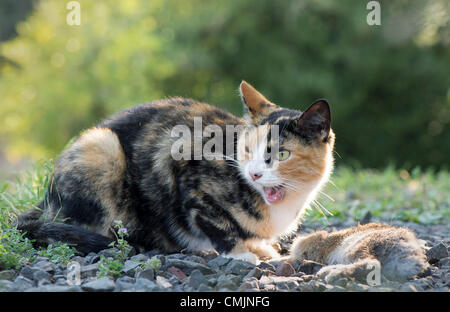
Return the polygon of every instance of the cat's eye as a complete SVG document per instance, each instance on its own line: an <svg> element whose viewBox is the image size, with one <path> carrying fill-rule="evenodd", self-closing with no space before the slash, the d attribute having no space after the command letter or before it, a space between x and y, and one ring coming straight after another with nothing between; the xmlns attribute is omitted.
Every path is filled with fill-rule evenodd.
<svg viewBox="0 0 450 312"><path fill-rule="evenodd" d="M282 161L288 159L290 155L290 152L286 150L281 150L283 151L279 151L278 156L279 157L277 157L279 161Z"/></svg>

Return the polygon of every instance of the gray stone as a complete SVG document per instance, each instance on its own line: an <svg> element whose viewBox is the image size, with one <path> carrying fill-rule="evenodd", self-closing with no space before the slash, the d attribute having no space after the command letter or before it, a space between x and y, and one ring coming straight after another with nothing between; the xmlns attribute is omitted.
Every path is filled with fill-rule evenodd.
<svg viewBox="0 0 450 312"><path fill-rule="evenodd" d="M448 272L444 275L443 280L443 281L447 283L448 282L450 282L450 272Z"/></svg>
<svg viewBox="0 0 450 312"><path fill-rule="evenodd" d="M213 268L217 268L222 267L228 264L231 260L231 258L221 256L220 254L219 256L213 259L208 262L208 265Z"/></svg>
<svg viewBox="0 0 450 312"><path fill-rule="evenodd" d="M294 281L290 282L280 282L276 284L275 285L276 290L279 291L285 291L294 290L298 287L298 283L297 283Z"/></svg>
<svg viewBox="0 0 450 312"><path fill-rule="evenodd" d="M39 269L37 269L33 274L33 279L38 282L44 281L48 281L50 280L52 276L47 272L43 270Z"/></svg>
<svg viewBox="0 0 450 312"><path fill-rule="evenodd" d="M156 275L161 276L165 277L164 278L168 279L174 275L168 271L161 271Z"/></svg>
<svg viewBox="0 0 450 312"><path fill-rule="evenodd" d="M128 279L130 277L126 276L116 280L116 286L114 291L116 292L129 291L134 291L135 289L135 287L133 281Z"/></svg>
<svg viewBox="0 0 450 312"><path fill-rule="evenodd" d="M204 258L201 257L196 255L188 255L184 260L196 262L202 264L207 265L207 263Z"/></svg>
<svg viewBox="0 0 450 312"><path fill-rule="evenodd" d="M369 287L368 291L371 292L392 292L396 291L396 289L384 287ZM360 287L367 286L367 287L369 286L362 284L358 284L363 286ZM363 291L365 290L360 290Z"/></svg>
<svg viewBox="0 0 450 312"><path fill-rule="evenodd" d="M147 279L142 278L138 278L137 277L136 282L134 285L136 291L141 292L151 292L160 290L160 289L156 283Z"/></svg>
<svg viewBox="0 0 450 312"><path fill-rule="evenodd" d="M153 269L151 268L137 272L136 277L137 278L145 278L150 280L154 280L155 278L155 274Z"/></svg>
<svg viewBox="0 0 450 312"><path fill-rule="evenodd" d="M415 286L418 291L422 291L426 290L430 286L427 282L426 280L420 279L416 279L418 280L414 280L410 282Z"/></svg>
<svg viewBox="0 0 450 312"><path fill-rule="evenodd" d="M419 290L416 285L415 285L411 283L407 283L403 285L402 285L400 289L400 292L418 292Z"/></svg>
<svg viewBox="0 0 450 312"><path fill-rule="evenodd" d="M5 271L0 271L0 280L6 280L10 281L14 280L16 274L14 270L3 270Z"/></svg>
<svg viewBox="0 0 450 312"><path fill-rule="evenodd" d="M31 280L23 276L19 275L14 281L11 290L14 291L21 292L26 290L26 289L34 287L34 282Z"/></svg>
<svg viewBox="0 0 450 312"><path fill-rule="evenodd" d="M21 269L20 274L20 275L30 280L33 280L33 276L34 272L38 270L38 268L34 268L29 266L25 266Z"/></svg>
<svg viewBox="0 0 450 312"><path fill-rule="evenodd" d="M360 292L365 292L369 291L371 287L365 284L354 282L348 284L349 290Z"/></svg>
<svg viewBox="0 0 450 312"><path fill-rule="evenodd" d="M57 280L56 278L55 285L57 285L63 286L67 285L67 280L64 278L58 278Z"/></svg>
<svg viewBox="0 0 450 312"><path fill-rule="evenodd" d="M35 263L33 266L33 268L38 268L43 270L51 274L54 274L56 270L57 266L53 263L48 261L42 261Z"/></svg>
<svg viewBox="0 0 450 312"><path fill-rule="evenodd" d="M181 282L178 278L177 276L172 275L168 278L168 282L173 285L176 285L181 283Z"/></svg>
<svg viewBox="0 0 450 312"><path fill-rule="evenodd" d="M205 276L200 272L202 271L195 269L197 270L192 271L191 275L189 276L189 280L188 285L194 289L195 290L197 290L200 286L202 284L207 284L207 280Z"/></svg>
<svg viewBox="0 0 450 312"><path fill-rule="evenodd" d="M85 257L86 261L88 264L92 264L96 263L100 260L100 256L97 254L92 252L90 253Z"/></svg>
<svg viewBox="0 0 450 312"><path fill-rule="evenodd" d="M187 256L186 254L180 253L172 253L174 254L169 254L164 257L167 259L179 259L184 260Z"/></svg>
<svg viewBox="0 0 450 312"><path fill-rule="evenodd" d="M198 289L199 292L205 292L212 291L215 290L211 287L204 284L201 284Z"/></svg>
<svg viewBox="0 0 450 312"><path fill-rule="evenodd" d="M38 280L37 282L37 286L39 287L47 285L51 285L51 283L52 285L51 280L43 279L42 280Z"/></svg>
<svg viewBox="0 0 450 312"><path fill-rule="evenodd" d="M441 259L445 258L449 256L448 252L447 247L443 242L440 242L440 243L434 246L427 251L426 254L429 264L433 264L437 262Z"/></svg>
<svg viewBox="0 0 450 312"><path fill-rule="evenodd" d="M5 292L9 290L10 290L11 287L12 289L13 284L14 283L8 280L0 280L0 292Z"/></svg>
<svg viewBox="0 0 450 312"><path fill-rule="evenodd" d="M263 276L259 281L261 285L275 284L277 290L293 290L297 288L302 280L301 278L297 277L272 276Z"/></svg>
<svg viewBox="0 0 450 312"><path fill-rule="evenodd" d="M450 257L444 257L446 258L441 258L438 263L438 266L441 268L445 268L450 269Z"/></svg>
<svg viewBox="0 0 450 312"><path fill-rule="evenodd" d="M136 268L137 268L142 264L140 263L135 261L127 260L124 264L123 272L129 276L133 277L135 276Z"/></svg>
<svg viewBox="0 0 450 312"><path fill-rule="evenodd" d="M258 267L256 267L249 271L249 272L244 278L244 280L251 279L249 278L253 278L260 279L263 274L265 272Z"/></svg>
<svg viewBox="0 0 450 312"><path fill-rule="evenodd" d="M236 289L240 286L232 281L232 280L227 279L225 280L218 281L217 285L216 286L219 290L220 291L223 289L234 290L238 290Z"/></svg>
<svg viewBox="0 0 450 312"><path fill-rule="evenodd" d="M113 280L112 280L108 277L103 277L96 280L87 283L82 285L82 289L86 291L99 292L111 291L115 289L115 284Z"/></svg>
<svg viewBox="0 0 450 312"><path fill-rule="evenodd" d="M219 289L238 290L236 289L240 286L242 279L242 277L238 275L228 274L224 274L226 275L221 275L217 280L216 288Z"/></svg>
<svg viewBox="0 0 450 312"><path fill-rule="evenodd" d="M257 267L262 269L264 270L268 270L274 272L275 272L276 269L275 268L273 265L267 262L260 262L260 263Z"/></svg>
<svg viewBox="0 0 450 312"><path fill-rule="evenodd" d="M60 285L44 285L46 286L41 286L37 288L32 289L32 291L43 292L81 292L82 290L80 286L74 285L64 285L66 286Z"/></svg>
<svg viewBox="0 0 450 312"><path fill-rule="evenodd" d="M75 256L73 257L72 257L70 261L72 262L76 262L80 264L80 266L84 266L88 264L88 261L87 263L86 258L79 256Z"/></svg>
<svg viewBox="0 0 450 312"><path fill-rule="evenodd" d="M80 272L81 278L94 277L97 275L98 268L98 264L97 263L93 263L85 266L82 266Z"/></svg>
<svg viewBox="0 0 450 312"><path fill-rule="evenodd" d="M300 281L301 279L302 278L294 277L288 277L272 275L273 276L262 276L259 281L260 284L274 284L283 282Z"/></svg>
<svg viewBox="0 0 450 312"><path fill-rule="evenodd" d="M217 278L212 277L214 278L209 278L207 282L207 285L211 287L215 287L217 284Z"/></svg>
<svg viewBox="0 0 450 312"><path fill-rule="evenodd" d="M228 263L225 269L225 272L230 273L241 275L246 274L253 268L254 268L254 265L246 261L241 260L237 259L233 259L232 261Z"/></svg>
<svg viewBox="0 0 450 312"><path fill-rule="evenodd" d="M203 273L204 274L213 274L214 272L212 269L205 265L196 262L184 260L176 259L166 259L165 269L166 267L166 269L171 266L177 267L187 274L191 274L193 270L197 269Z"/></svg>
<svg viewBox="0 0 450 312"><path fill-rule="evenodd" d="M130 258L131 261L140 262L145 262L150 259L149 258L149 257L144 254L138 254Z"/></svg>
<svg viewBox="0 0 450 312"><path fill-rule="evenodd" d="M117 282L120 281L129 283L133 283L133 285L136 281L136 279L132 277L127 276L123 276L119 278L115 281Z"/></svg>
<svg viewBox="0 0 450 312"><path fill-rule="evenodd" d="M326 287L325 292L345 292L347 291L345 287L340 286L336 285L326 285L327 289Z"/></svg>

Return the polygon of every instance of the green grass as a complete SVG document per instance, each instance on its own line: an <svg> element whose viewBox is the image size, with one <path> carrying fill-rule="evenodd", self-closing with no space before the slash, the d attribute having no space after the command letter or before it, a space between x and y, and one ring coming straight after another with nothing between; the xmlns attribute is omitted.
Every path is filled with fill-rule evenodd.
<svg viewBox="0 0 450 312"><path fill-rule="evenodd" d="M29 240L23 238L23 234L16 230L13 225L18 215L24 211L35 206L43 199L45 191L49 182L50 172L52 171L53 165L51 161L46 161L35 164L32 168L17 175L13 181L4 182L0 183L0 269L19 268L23 265L33 260L38 253L32 246Z"/></svg>
<svg viewBox="0 0 450 312"><path fill-rule="evenodd" d="M326 224L334 219L345 220L360 220L369 210L376 219L410 221L423 224L449 223L450 217L450 174L447 169L436 173L416 169L409 172L390 167L382 171L366 170L357 170L341 167L336 170L331 179L317 200L323 208L324 214L320 213L318 209L311 209L305 219L305 223L318 221ZM45 255L53 262L66 262L73 254L73 250L64 244L53 245L46 249L35 250L27 239L13 227L13 222L20 213L36 205L43 199L53 168L53 161L43 161L16 176L13 182L0 182L0 268L17 268L33 260L36 255ZM115 271L115 263L109 263L105 262L105 272ZM331 212L331 216L326 211Z"/></svg>
<svg viewBox="0 0 450 312"><path fill-rule="evenodd" d="M408 221L423 224L449 223L450 217L450 174L447 169L436 173L430 170L422 171L417 168L409 172L405 170L396 170L391 166L382 171L368 170L354 170L342 167L337 169L323 191L318 197L319 209L322 205L323 214L317 209L310 210L305 221L309 222L314 221L325 222L331 218L361 220L368 211L375 219L384 220L395 220ZM325 211L329 210L332 216Z"/></svg>

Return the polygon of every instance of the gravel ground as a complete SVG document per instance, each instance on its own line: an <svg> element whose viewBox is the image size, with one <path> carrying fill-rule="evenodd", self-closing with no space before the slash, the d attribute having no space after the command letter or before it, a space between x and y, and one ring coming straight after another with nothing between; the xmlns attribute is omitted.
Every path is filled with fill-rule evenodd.
<svg viewBox="0 0 450 312"><path fill-rule="evenodd" d="M223 257L214 252L199 254L190 254L180 253L163 255L155 251L132 255L125 263L122 277L114 279L107 277L97 278L98 264L101 255L107 255L111 250L105 250L98 253L90 253L84 257L76 256L71 260L81 263L81 285L68 285L67 278L68 269L66 264L54 264L44 257L37 257L33 263L18 270L0 271L0 291L31 292L131 291L145 292L150 291L326 291L439 291L449 292L450 288L450 225L432 225L428 226L395 221L388 224L410 227L420 239L424 240L428 259L431 265L429 270L419 278L403 283L389 281L382 277L381 285L372 287L356 276L344 276L331 284L327 283L316 275L322 264L309 261L296 262L292 265L283 261L262 262L257 267L247 262ZM319 229L331 231L353 226L355 222L332 222L328 226L313 223L300 228L299 233L309 233ZM156 256L162 264L159 270L143 269L140 264ZM292 240L286 239L280 243L281 251L286 253Z"/></svg>

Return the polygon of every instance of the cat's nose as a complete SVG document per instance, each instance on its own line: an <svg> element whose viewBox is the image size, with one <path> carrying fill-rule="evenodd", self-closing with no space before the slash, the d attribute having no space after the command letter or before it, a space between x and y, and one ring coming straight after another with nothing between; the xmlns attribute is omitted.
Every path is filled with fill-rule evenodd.
<svg viewBox="0 0 450 312"><path fill-rule="evenodd" d="M253 181L257 181L256 180L262 177L262 173L258 172L254 173L255 172L251 172L249 173Z"/></svg>

